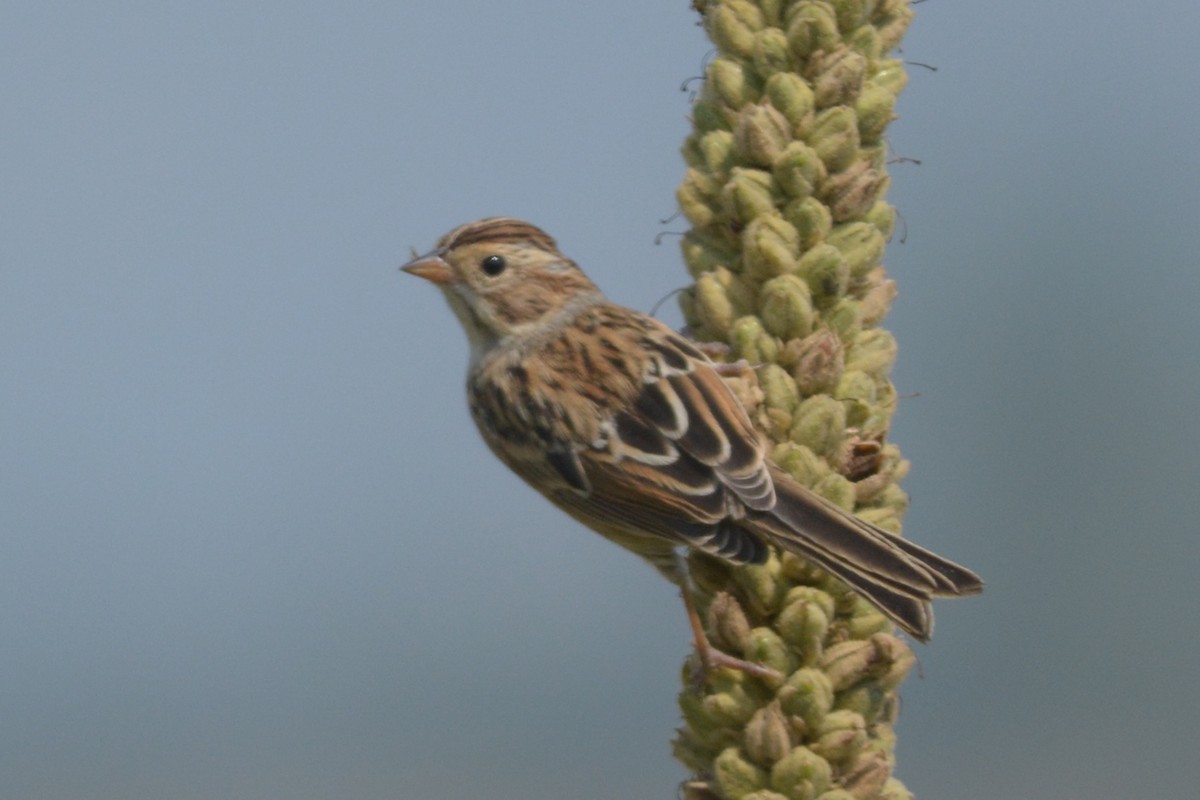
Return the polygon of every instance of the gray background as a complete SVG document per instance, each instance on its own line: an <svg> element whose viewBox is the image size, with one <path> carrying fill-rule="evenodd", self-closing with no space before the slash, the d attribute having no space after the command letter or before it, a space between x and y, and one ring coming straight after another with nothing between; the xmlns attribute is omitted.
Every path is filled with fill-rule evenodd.
<svg viewBox="0 0 1200 800"><path fill-rule="evenodd" d="M671 588L633 558L564 519L490 459L468 420L461 392L466 345L435 291L395 269L451 226L486 213L524 216L546 227L616 300L644 309L685 280L674 238L653 245L673 207L689 101L678 85L699 72L708 46L685 1L527 3L5 3L0 11L0 790L3 798L669 798L682 774L669 756L678 668L689 647L684 617ZM894 166L892 193L908 232L887 254L902 294L890 321L903 349L894 379L906 394L893 436L913 462L908 535L979 570L990 582L983 598L939 605L936 642L919 650L924 677L905 684L898 773L922 799L1185 797L1196 788L1197 622L1200 270L1197 5L1191 0L1152 4L923 3L904 55L939 69L913 68L891 141L897 154L923 162Z"/></svg>

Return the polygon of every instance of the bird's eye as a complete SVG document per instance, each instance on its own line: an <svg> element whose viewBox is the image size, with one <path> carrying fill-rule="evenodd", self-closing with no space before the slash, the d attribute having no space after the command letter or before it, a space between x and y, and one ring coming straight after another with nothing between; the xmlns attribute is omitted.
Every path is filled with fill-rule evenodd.
<svg viewBox="0 0 1200 800"><path fill-rule="evenodd" d="M490 255L481 261L481 268L487 275L492 276L498 275L506 269L506 261L502 256L496 255Z"/></svg>

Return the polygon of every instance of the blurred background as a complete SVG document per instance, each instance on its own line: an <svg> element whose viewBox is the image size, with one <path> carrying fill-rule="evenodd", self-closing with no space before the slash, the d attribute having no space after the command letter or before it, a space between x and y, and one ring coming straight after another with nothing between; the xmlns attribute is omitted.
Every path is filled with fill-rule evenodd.
<svg viewBox="0 0 1200 800"><path fill-rule="evenodd" d="M4 3L0 24L0 797L17 799L671 798L683 772L668 754L687 627L674 591L640 562L559 515L490 457L469 421L461 389L467 347L434 289L395 270L458 222L503 213L537 221L618 301L645 310L686 280L671 223L690 99L680 84L700 73L709 46L686 2L526 3ZM938 635L903 691L898 774L921 799L1188 797L1194 791L1198 645L1200 301L1199 7L1191 0L1141 4L951 3L923 2L902 54L915 65L890 139L898 157L890 197L905 219L886 261L902 292L889 323L902 347L894 380L906 394L892 435L913 462L908 536L983 573L989 592L975 600L938 604Z"/></svg>

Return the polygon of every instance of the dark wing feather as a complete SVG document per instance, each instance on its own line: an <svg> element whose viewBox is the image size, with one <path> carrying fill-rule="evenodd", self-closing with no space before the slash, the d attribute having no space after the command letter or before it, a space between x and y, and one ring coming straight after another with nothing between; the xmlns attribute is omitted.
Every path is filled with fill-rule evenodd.
<svg viewBox="0 0 1200 800"><path fill-rule="evenodd" d="M640 316L636 321L645 328L635 350L643 355L633 394L602 428L604 434L578 453L592 488L586 503L564 496L555 501L594 528L612 527L613 523L699 549L735 563L762 563L767 557L767 547L755 533L735 523L747 508L770 508L775 499L763 444L744 410L705 357L681 336L652 320Z"/></svg>
<svg viewBox="0 0 1200 800"><path fill-rule="evenodd" d="M591 486L576 450L571 448L547 449L546 460L569 487L583 496L589 495L591 491Z"/></svg>

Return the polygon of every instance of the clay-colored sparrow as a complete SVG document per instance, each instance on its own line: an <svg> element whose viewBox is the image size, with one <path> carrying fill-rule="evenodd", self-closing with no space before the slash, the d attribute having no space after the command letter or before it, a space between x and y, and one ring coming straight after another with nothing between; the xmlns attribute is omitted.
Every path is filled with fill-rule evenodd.
<svg viewBox="0 0 1200 800"><path fill-rule="evenodd" d="M755 668L709 649L699 629L680 549L695 548L732 563L762 563L771 545L795 553L840 578L917 639L928 640L933 627L930 598L979 593L983 582L971 571L867 523L797 483L767 459L765 443L713 364L692 342L651 317L611 303L545 232L525 222L500 216L465 224L442 236L434 250L402 268L439 286L466 331L471 346L467 388L471 415L491 450L515 473L578 521L643 557L683 589L704 662Z"/></svg>

